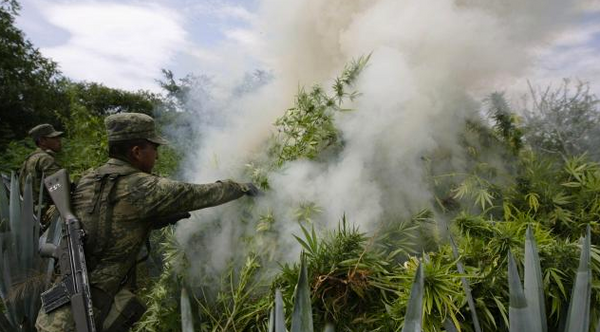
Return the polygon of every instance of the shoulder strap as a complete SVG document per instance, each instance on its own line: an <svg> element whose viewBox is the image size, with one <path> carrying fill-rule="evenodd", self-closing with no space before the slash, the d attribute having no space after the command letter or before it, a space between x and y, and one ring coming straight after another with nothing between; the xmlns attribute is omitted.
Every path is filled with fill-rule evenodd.
<svg viewBox="0 0 600 332"><path fill-rule="evenodd" d="M92 252L88 254L94 263L99 254L106 248L108 241L112 236L112 218L114 189L117 182L120 177L132 174L138 172L137 170L128 168L116 168L110 165L104 165L96 170L94 176L95 181L94 186L94 192L92 200L87 212L91 218L90 227L89 231L96 235L89 239L88 248L92 248Z"/></svg>

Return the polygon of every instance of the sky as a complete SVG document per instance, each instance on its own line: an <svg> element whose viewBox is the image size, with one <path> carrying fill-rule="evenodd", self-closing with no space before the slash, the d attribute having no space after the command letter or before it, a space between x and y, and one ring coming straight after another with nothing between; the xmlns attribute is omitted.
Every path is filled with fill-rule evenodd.
<svg viewBox="0 0 600 332"><path fill-rule="evenodd" d="M158 91L157 79L161 79L161 68L172 70L178 78L190 73L201 74L234 80L245 70L256 69L268 69L261 60L270 55L263 52L268 41L261 30L265 22L258 23L259 0L128 0L116 1L94 0L20 0L22 8L16 24L43 54L58 62L63 73L72 79L100 82L108 86L130 90L144 89ZM530 70L520 80L506 83L506 89L516 86L522 88L528 80L537 85L560 84L563 78L590 82L594 93L600 91L600 0L589 1L586 16L552 41L535 51L536 60Z"/></svg>

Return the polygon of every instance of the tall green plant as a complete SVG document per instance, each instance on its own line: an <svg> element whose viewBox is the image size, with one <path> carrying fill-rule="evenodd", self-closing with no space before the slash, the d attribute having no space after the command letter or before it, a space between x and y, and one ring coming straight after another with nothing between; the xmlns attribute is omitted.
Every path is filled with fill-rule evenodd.
<svg viewBox="0 0 600 332"><path fill-rule="evenodd" d="M410 298L407 309L403 329L402 327L402 332L422 332L423 299L424 285L423 266L419 263L414 279L410 294Z"/></svg>
<svg viewBox="0 0 600 332"><path fill-rule="evenodd" d="M591 234L589 225L588 224L586 235L582 240L581 254L575 282L572 291L571 301L569 307L565 332L589 331L590 323L590 307L592 279L592 274L590 266L591 246Z"/></svg>
<svg viewBox="0 0 600 332"><path fill-rule="evenodd" d="M311 294L309 288L307 269L304 256L302 254L299 278L296 287L294 297L294 306L292 316L291 332L314 332L313 322L311 300Z"/></svg>
<svg viewBox="0 0 600 332"><path fill-rule="evenodd" d="M525 331L539 332L539 330L532 330L530 310L528 310L527 301L523 289L516 264L513 255L509 251L508 260L508 278L510 294L509 309L510 331L518 332Z"/></svg>
<svg viewBox="0 0 600 332"><path fill-rule="evenodd" d="M532 325L532 329L535 331L547 332L547 325L545 308L544 289L540 262L536 243L530 226L528 226L526 235L525 248L525 261L524 291L530 311L530 318Z"/></svg>
<svg viewBox="0 0 600 332"><path fill-rule="evenodd" d="M0 319L0 327L5 331L19 331L26 332L35 331L34 325L40 305L39 295L44 283L44 264L37 253L39 229L39 223L34 213L31 178L28 176L25 182L25 187L21 198L18 178L13 172L10 182L10 193L6 192L4 184L0 185L0 216L3 222L0 226L0 282L0 296L6 311Z"/></svg>

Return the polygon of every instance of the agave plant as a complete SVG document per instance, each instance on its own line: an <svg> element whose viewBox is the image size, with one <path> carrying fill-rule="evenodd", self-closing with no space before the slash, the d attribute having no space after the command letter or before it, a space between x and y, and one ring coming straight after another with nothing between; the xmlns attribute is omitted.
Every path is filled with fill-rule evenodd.
<svg viewBox="0 0 600 332"><path fill-rule="evenodd" d="M509 313L510 317L510 331L547 332L547 324L544 304L543 283L540 262L533 233L529 226L527 233L525 247L525 290L521 284L518 269L512 254L509 252L508 258L509 262L508 269L508 274L510 293ZM565 332L575 332L590 331L590 317L592 274L590 265L591 249L591 236L590 227L588 225L586 235L582 240L582 245L579 266L577 271L565 326Z"/></svg>
<svg viewBox="0 0 600 332"><path fill-rule="evenodd" d="M298 279L295 289L293 311L291 319L292 323L291 328L291 332L314 332L313 318L313 314L311 302L311 294L308 279L307 269L304 254L302 254L301 259L300 273ZM287 332L285 324L284 304L281 291L278 288L275 293L275 298L274 305L271 311L268 328L268 332ZM334 332L335 330L332 324L326 324L324 332Z"/></svg>
<svg viewBox="0 0 600 332"><path fill-rule="evenodd" d="M402 332L422 332L423 301L424 281L423 271L423 267L421 263L419 263L411 290L409 303L407 308L406 315Z"/></svg>
<svg viewBox="0 0 600 332"><path fill-rule="evenodd" d="M41 213L41 203L36 214L34 214L34 201L32 195L32 181L29 175L26 179L22 198L20 197L19 178L13 173L8 184L8 190L4 184L0 185L0 272L0 295L5 311L0 317L0 331L20 331L24 332L35 331L34 325L40 305L39 294L46 280L44 273L46 269L41 258L38 254L38 238L40 230L39 220ZM41 193L38 202L42 199Z"/></svg>

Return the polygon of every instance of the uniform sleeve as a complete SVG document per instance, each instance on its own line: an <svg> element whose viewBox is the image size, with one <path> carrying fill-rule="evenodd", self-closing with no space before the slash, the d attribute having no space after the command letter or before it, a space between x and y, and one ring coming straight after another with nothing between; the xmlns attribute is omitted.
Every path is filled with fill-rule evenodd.
<svg viewBox="0 0 600 332"><path fill-rule="evenodd" d="M39 171L44 173L46 178L47 177L55 173L62 168L58 165L53 157L49 155L45 155L47 156L44 156L39 159L37 167L39 168Z"/></svg>
<svg viewBox="0 0 600 332"><path fill-rule="evenodd" d="M144 218L165 218L186 212L219 205L236 199L242 196L248 189L245 185L230 181L219 181L215 183L207 184L194 184L176 181L150 175L143 175L138 180L130 182L131 187L127 190L130 194L128 198L132 200L132 204L139 207L143 207L141 212Z"/></svg>

